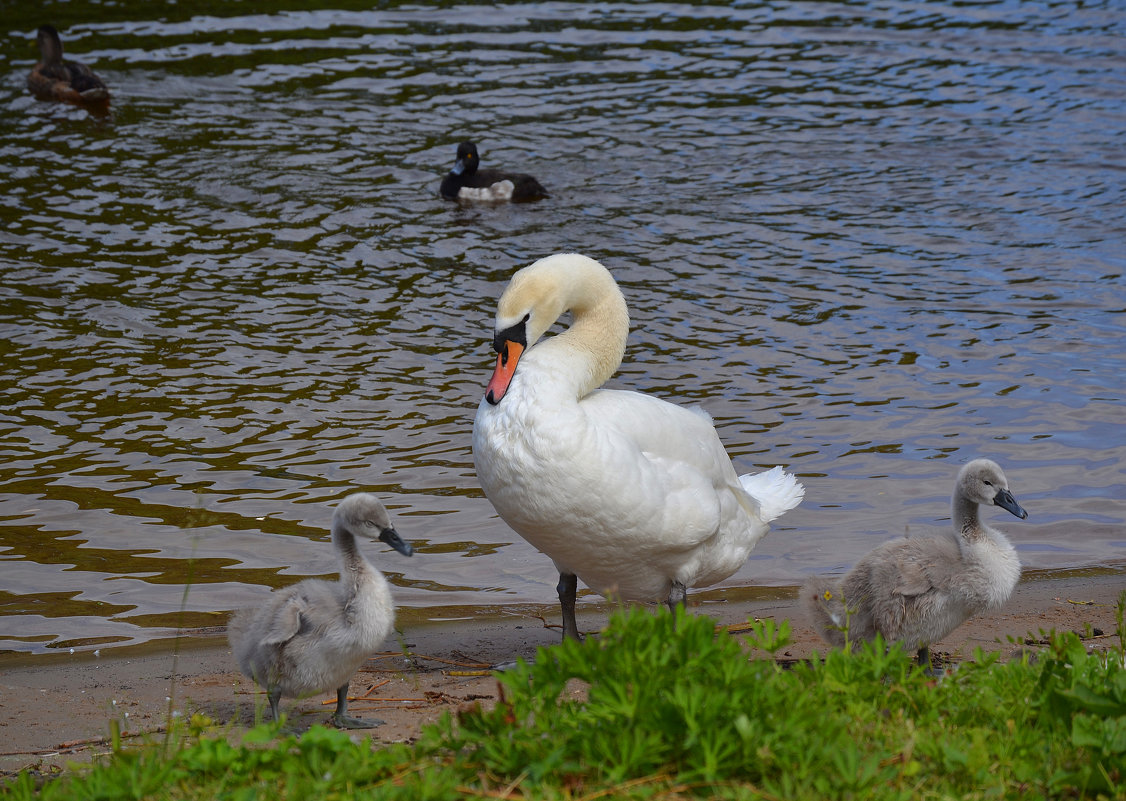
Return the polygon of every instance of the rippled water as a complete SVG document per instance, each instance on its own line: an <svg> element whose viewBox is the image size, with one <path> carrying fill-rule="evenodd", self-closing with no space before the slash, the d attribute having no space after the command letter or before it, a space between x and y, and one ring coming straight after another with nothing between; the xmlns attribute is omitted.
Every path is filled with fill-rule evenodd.
<svg viewBox="0 0 1126 801"><path fill-rule="evenodd" d="M398 6L387 10L228 3L197 17L177 4L80 1L6 10L0 92L0 318L5 351L0 382L0 649L34 651L126 643L166 636L177 626L210 626L273 587L335 570L325 534L335 500L360 487L380 493L419 552L409 560L373 549L401 604L431 618L504 605L555 604L553 567L497 519L474 479L469 430L490 369L494 303L512 271L548 253L573 249L603 260L622 283L636 325L616 385L707 408L742 473L781 462L803 477L808 500L783 518L726 587L794 584L808 573L840 571L885 537L947 524L949 490L960 463L982 454L1002 462L1030 520L995 517L1031 568L1123 567L1126 208L1126 15L1116 3L772 3L730 7L651 3ZM33 100L24 87L38 24L59 26L68 54L95 67L114 93L110 117ZM553 197L522 206L458 207L436 197L459 140L477 139L486 164L533 171Z"/></svg>

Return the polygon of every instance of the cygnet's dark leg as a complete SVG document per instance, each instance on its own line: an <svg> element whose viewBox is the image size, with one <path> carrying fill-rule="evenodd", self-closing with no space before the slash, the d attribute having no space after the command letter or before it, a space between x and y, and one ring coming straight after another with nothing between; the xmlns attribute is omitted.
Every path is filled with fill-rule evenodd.
<svg viewBox="0 0 1126 801"><path fill-rule="evenodd" d="M385 722L378 719L362 719L350 717L346 715L349 681L337 689L337 707L331 718L332 724L341 729L354 729L371 728L381 725Z"/></svg>
<svg viewBox="0 0 1126 801"><path fill-rule="evenodd" d="M575 607L577 594L577 575L570 573L561 573L557 587L557 591L561 606L563 625L563 639L569 638L582 641L582 637L577 627Z"/></svg>
<svg viewBox="0 0 1126 801"><path fill-rule="evenodd" d="M679 605L686 608L686 586L679 582L673 581L668 597L667 602L670 611L675 611L675 607Z"/></svg>
<svg viewBox="0 0 1126 801"><path fill-rule="evenodd" d="M943 669L935 669L932 665L929 650L929 646L925 645L920 647L917 653L917 663L924 671L927 676L938 677L943 675Z"/></svg>
<svg viewBox="0 0 1126 801"><path fill-rule="evenodd" d="M271 709L273 721L276 723L280 720L279 706L281 697L281 689L277 687L267 689L267 696Z"/></svg>

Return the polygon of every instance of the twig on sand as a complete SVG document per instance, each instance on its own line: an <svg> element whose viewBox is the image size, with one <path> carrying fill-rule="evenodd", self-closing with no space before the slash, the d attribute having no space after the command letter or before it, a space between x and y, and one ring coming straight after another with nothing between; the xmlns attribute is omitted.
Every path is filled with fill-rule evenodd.
<svg viewBox="0 0 1126 801"><path fill-rule="evenodd" d="M103 745L110 744L113 738L109 735L96 737L70 741L60 743L55 749L61 751L83 746L94 745ZM154 734L163 733L167 730L165 726L159 726L152 729L139 731L130 731L121 732L120 738L131 738Z"/></svg>
<svg viewBox="0 0 1126 801"><path fill-rule="evenodd" d="M82 740L70 740L67 742L60 742L59 749L64 750L81 746L108 746L114 738L107 735L100 737L92 737ZM167 730L163 726L159 726L152 729L145 729L142 731L124 731L120 733L120 737L143 737L146 735L161 735Z"/></svg>

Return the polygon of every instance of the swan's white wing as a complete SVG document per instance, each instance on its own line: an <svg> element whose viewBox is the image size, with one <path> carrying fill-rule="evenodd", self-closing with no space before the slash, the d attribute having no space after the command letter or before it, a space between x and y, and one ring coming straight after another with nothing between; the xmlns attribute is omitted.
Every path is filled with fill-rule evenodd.
<svg viewBox="0 0 1126 801"><path fill-rule="evenodd" d="M760 473L738 476L708 414L700 408L679 406L637 392L602 390L590 395L579 404L595 423L611 426L622 433L656 466L664 469L669 491L700 492L703 485L722 495L732 494L752 517L766 524L798 505L804 497L804 487L779 466Z"/></svg>
<svg viewBox="0 0 1126 801"><path fill-rule="evenodd" d="M646 505L652 516L650 528L669 532L666 543L688 551L716 533L727 510L723 506L738 504L731 494L740 490L737 476L708 415L702 411L678 406L650 396L630 391L600 390L583 399L579 405L600 437L596 437L598 457L607 465L607 479L616 490Z"/></svg>

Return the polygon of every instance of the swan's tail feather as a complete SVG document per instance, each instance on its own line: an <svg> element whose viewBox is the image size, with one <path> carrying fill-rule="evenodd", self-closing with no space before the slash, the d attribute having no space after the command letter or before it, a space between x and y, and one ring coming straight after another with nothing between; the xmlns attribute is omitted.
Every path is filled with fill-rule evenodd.
<svg viewBox="0 0 1126 801"><path fill-rule="evenodd" d="M825 578L815 577L807 580L803 585L801 591L801 602L807 611L818 634L828 643L835 646L844 646L848 614L839 589L838 583Z"/></svg>
<svg viewBox="0 0 1126 801"><path fill-rule="evenodd" d="M768 522L777 518L787 511L796 507L803 500L805 489L792 474L785 473L779 465L758 474L746 474L738 477L743 489L758 502L762 521Z"/></svg>

